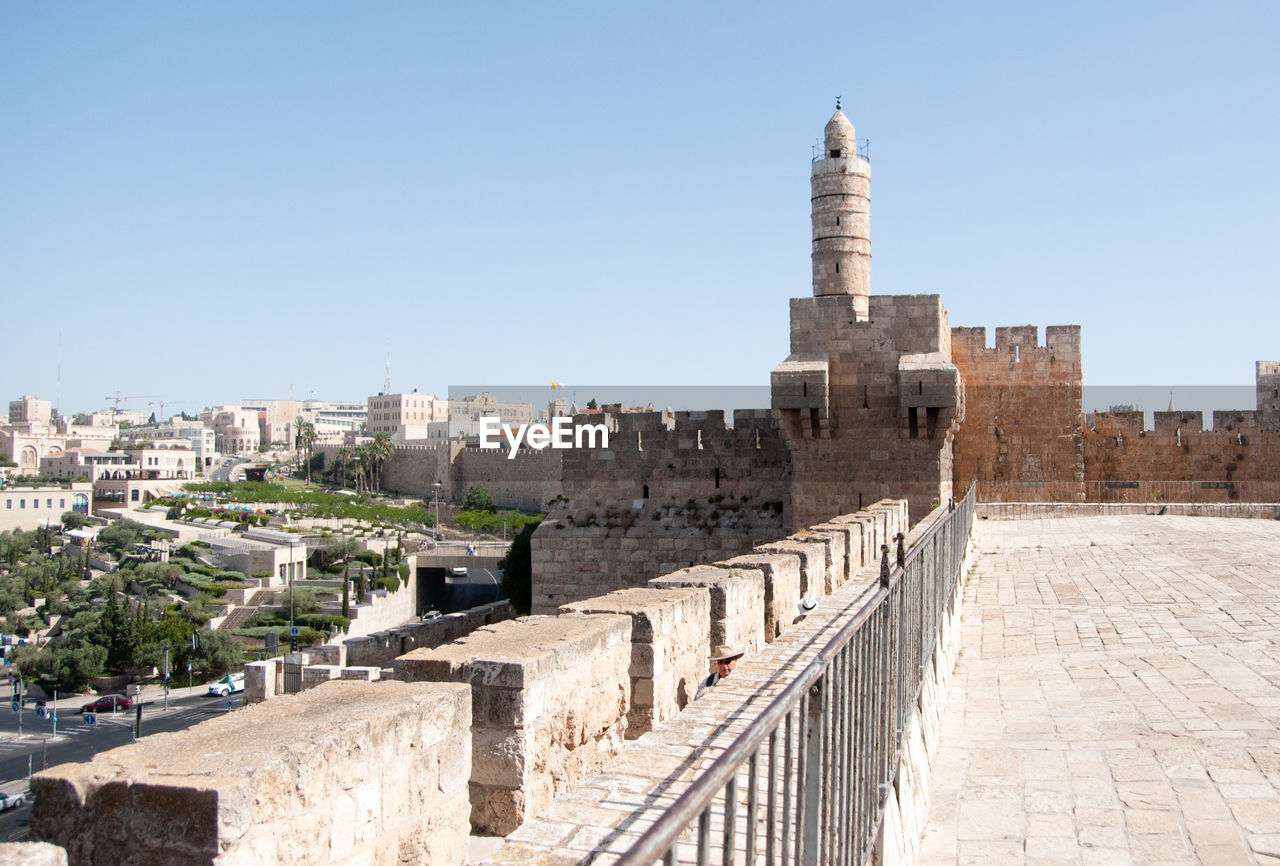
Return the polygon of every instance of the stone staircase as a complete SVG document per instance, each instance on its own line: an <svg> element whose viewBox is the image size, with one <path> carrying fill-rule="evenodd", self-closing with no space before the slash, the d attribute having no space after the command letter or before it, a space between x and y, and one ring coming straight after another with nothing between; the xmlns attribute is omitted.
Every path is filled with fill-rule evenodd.
<svg viewBox="0 0 1280 866"><path fill-rule="evenodd" d="M245 604L236 606L218 626L218 630L231 630L245 626L264 601L273 596L272 592L260 589L247 599Z"/></svg>

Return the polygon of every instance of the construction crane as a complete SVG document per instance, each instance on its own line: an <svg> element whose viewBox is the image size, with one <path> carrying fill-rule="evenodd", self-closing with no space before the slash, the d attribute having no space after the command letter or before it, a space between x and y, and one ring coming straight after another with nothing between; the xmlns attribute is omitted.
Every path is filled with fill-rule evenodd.
<svg viewBox="0 0 1280 866"><path fill-rule="evenodd" d="M157 422L161 424L165 423L166 419L165 408L166 404L172 405L181 404L186 402L182 400L172 401L161 399L157 402L160 408L160 413L157 417ZM147 402L148 407L153 407L157 405L156 402Z"/></svg>
<svg viewBox="0 0 1280 866"><path fill-rule="evenodd" d="M102 399L113 401L113 407L112 411L113 417L119 414L119 407L121 402L136 399L159 399L159 395L132 395L122 396L118 390L114 396L108 395Z"/></svg>

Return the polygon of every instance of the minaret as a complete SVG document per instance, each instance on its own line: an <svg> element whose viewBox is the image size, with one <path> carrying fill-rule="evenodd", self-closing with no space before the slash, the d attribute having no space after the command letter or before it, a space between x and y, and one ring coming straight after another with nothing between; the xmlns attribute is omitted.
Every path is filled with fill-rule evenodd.
<svg viewBox="0 0 1280 866"><path fill-rule="evenodd" d="M811 188L813 292L815 296L847 295L853 297L855 315L860 320L867 319L870 290L869 202L870 170L869 160L858 157L854 127L841 110L837 100L837 110L825 127L823 152L814 159L811 172Z"/></svg>

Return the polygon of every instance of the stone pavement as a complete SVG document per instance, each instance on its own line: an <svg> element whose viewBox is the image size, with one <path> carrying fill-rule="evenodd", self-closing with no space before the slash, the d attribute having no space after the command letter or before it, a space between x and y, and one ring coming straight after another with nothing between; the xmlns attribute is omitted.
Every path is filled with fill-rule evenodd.
<svg viewBox="0 0 1280 866"><path fill-rule="evenodd" d="M931 785L931 807L922 847L921 864L1117 864L1140 863L1280 864L1280 525L1278 521L1166 516L1122 516L974 522L975 568L966 587L959 660L952 680Z"/></svg>

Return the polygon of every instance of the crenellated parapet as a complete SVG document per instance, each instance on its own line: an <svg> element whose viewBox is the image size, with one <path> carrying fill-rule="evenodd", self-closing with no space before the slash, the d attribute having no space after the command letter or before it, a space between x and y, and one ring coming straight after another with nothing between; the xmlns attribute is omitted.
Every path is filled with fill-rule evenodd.
<svg viewBox="0 0 1280 866"><path fill-rule="evenodd" d="M1081 345L1079 325L1045 327L1043 344L1036 325L996 327L994 347L988 347L985 327L955 328L951 330L951 358L963 379L965 420L956 436L954 477L957 490L976 480L982 484L980 496L991 495L1023 501L1058 499L1077 501L1084 497L1084 476Z"/></svg>

